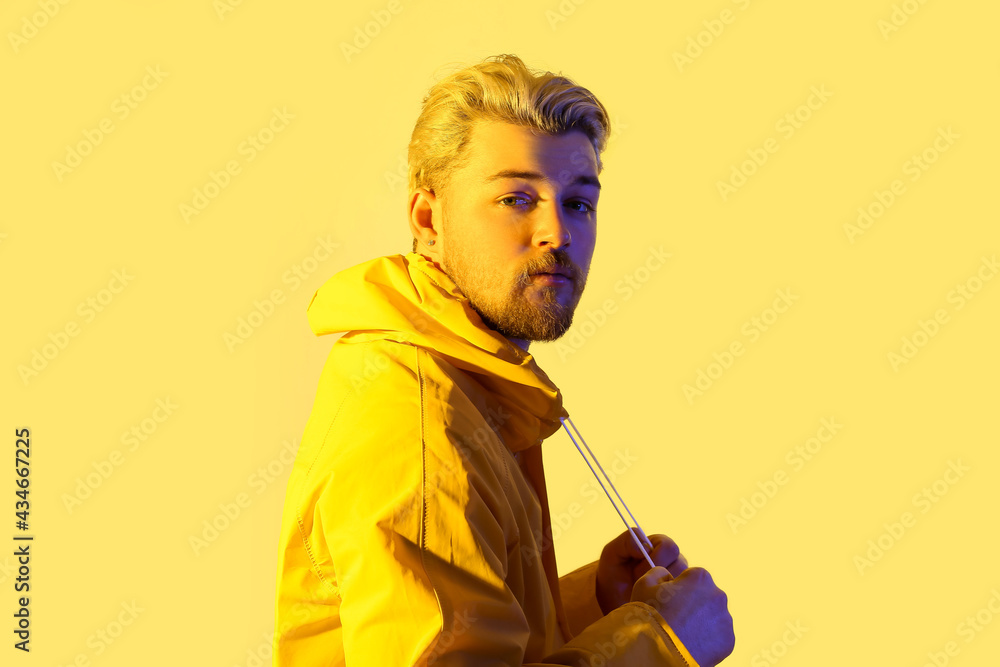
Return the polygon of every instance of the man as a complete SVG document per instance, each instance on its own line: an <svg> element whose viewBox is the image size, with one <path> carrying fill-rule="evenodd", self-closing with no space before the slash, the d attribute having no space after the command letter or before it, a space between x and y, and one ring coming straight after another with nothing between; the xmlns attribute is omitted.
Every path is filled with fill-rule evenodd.
<svg viewBox="0 0 1000 667"><path fill-rule="evenodd" d="M715 665L732 652L734 638L726 598L703 568L690 568L672 540L664 535L650 535L652 570L627 530L605 547L599 560L557 577L540 445L568 415L558 390L527 351L531 340L554 341L568 329L584 288L595 244L600 164L609 125L605 107L588 91L559 75L533 73L515 56L498 56L444 78L427 95L410 144L409 226L415 242L411 253L377 258L338 273L316 292L307 312L315 334L345 333L332 347L288 485L280 539L274 664L282 666L343 665Z"/></svg>

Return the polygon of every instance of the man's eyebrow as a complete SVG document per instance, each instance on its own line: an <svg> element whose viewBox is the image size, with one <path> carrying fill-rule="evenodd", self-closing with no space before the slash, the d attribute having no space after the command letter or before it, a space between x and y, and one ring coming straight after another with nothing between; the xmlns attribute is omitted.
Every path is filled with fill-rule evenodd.
<svg viewBox="0 0 1000 667"><path fill-rule="evenodd" d="M542 174L537 172L508 169L496 173L486 178L484 182L489 183L501 179L547 180L550 180ZM601 187L600 181L594 176L584 174L580 174L569 183L569 185L590 185L600 189Z"/></svg>

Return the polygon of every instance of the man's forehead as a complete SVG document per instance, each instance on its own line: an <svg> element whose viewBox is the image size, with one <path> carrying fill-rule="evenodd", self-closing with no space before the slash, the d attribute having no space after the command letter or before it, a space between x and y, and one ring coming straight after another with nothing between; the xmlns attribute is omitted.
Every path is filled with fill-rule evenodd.
<svg viewBox="0 0 1000 667"><path fill-rule="evenodd" d="M469 176L484 184L504 178L519 178L531 180L540 177L566 182L567 171L572 182L600 186L597 176L597 166L595 153L589 138L581 131L577 130L557 135L550 135L517 125L498 121L480 121L475 123L470 134L468 149Z"/></svg>
<svg viewBox="0 0 1000 667"><path fill-rule="evenodd" d="M516 179L534 181L551 181L550 176L538 171L511 169L503 169L486 177L483 182L487 184L498 180L509 179ZM596 176L588 169L580 169L577 174L564 170L559 171L558 179L565 185L590 185L600 189L601 185Z"/></svg>

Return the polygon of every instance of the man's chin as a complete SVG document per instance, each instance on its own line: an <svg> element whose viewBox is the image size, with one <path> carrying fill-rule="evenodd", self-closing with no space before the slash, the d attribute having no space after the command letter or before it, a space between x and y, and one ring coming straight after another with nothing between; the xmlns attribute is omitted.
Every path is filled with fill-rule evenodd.
<svg viewBox="0 0 1000 667"><path fill-rule="evenodd" d="M473 308L489 328L507 338L536 342L549 342L559 339L568 331L572 323L576 303L568 307L563 306L552 313L553 304L534 304L534 308L517 308L492 317L490 313L485 312L472 302Z"/></svg>
<svg viewBox="0 0 1000 667"><path fill-rule="evenodd" d="M573 310L563 312L560 316L546 319L539 319L531 323L531 326L525 327L520 327L527 335L518 337L528 340L539 342L552 342L562 337L570 329L573 319Z"/></svg>
<svg viewBox="0 0 1000 667"><path fill-rule="evenodd" d="M493 328L506 337L533 342L552 342L562 337L569 330L571 323L571 319L570 322L561 322L549 324L541 324L531 327L507 327Z"/></svg>
<svg viewBox="0 0 1000 667"><path fill-rule="evenodd" d="M562 337L566 332L569 329L556 332L535 338L527 339L533 342L537 342L542 343L555 341Z"/></svg>

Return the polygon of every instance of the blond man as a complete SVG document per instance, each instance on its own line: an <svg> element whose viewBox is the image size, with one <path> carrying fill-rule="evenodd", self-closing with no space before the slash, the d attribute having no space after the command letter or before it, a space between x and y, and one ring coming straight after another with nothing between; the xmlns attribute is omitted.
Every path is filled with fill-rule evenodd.
<svg viewBox="0 0 1000 667"><path fill-rule="evenodd" d="M374 259L340 272L315 293L307 314L315 334L343 333L330 352L287 490L280 540L274 666L327 665L715 665L732 652L734 637L726 597L703 568L689 567L674 541L662 534L650 535L652 569L627 530L605 546L598 559L560 578L556 571L541 446L567 415L560 392L527 351L531 341L554 341L568 330L585 286L596 241L601 161L609 127L607 111L593 94L563 76L529 70L517 56L494 57L445 77L428 92L410 141L408 215L413 251Z"/></svg>

